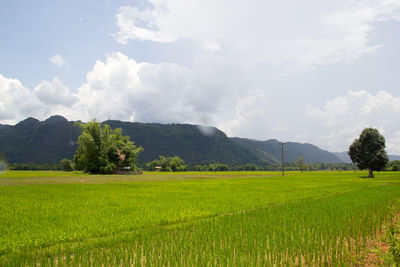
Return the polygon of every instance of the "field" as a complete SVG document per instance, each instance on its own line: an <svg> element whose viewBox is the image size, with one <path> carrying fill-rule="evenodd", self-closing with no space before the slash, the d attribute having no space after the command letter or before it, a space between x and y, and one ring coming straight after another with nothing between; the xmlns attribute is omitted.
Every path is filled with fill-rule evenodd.
<svg viewBox="0 0 400 267"><path fill-rule="evenodd" d="M137 176L123 175L116 176L88 175L80 173L11 171L0 175L0 266L38 266L64 266L90 265L123 266L212 266L329 265L351 265L351 259L362 252L367 241L374 238L391 214L400 208L400 172L376 172L376 178L368 180L366 172L290 172L284 177L272 172L226 172L146 173Z"/></svg>

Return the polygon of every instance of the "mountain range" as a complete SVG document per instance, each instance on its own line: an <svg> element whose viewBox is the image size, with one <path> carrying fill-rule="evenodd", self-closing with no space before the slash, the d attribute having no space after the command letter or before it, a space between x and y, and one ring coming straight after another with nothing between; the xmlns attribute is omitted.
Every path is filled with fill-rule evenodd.
<svg viewBox="0 0 400 267"><path fill-rule="evenodd" d="M142 146L144 150L139 157L138 162L142 164L156 159L161 155L168 156L179 155L188 165L215 163L224 163L232 165L251 163L258 165L281 163L281 143L275 139L263 141L241 138L231 138L217 128L186 124L169 124L128 122L109 120L102 123L108 125L112 128L122 128L124 135L129 135L136 146ZM69 121L61 116L53 116L44 121L40 121L34 118L28 118L15 125L0 125L0 153L4 154L10 163L43 163L58 162L63 158L72 159L77 147L77 139L81 132L80 128L73 121ZM286 142L284 148L285 162L294 162L302 155L305 162L337 163L345 161L339 155L323 150L312 144L304 144L293 142Z"/></svg>

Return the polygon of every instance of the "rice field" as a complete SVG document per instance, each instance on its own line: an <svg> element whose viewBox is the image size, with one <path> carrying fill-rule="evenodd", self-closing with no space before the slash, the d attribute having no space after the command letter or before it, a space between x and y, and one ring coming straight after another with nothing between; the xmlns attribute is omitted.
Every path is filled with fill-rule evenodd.
<svg viewBox="0 0 400 267"><path fill-rule="evenodd" d="M366 241L374 237L389 217L392 209L398 210L400 206L400 172L378 172L375 179L367 179L365 172L290 172L284 177L272 172L222 172L146 173L142 175L98 176L75 173L53 172L14 172L0 174L0 266L100 266L207 266L330 266L351 265L351 258L364 250Z"/></svg>

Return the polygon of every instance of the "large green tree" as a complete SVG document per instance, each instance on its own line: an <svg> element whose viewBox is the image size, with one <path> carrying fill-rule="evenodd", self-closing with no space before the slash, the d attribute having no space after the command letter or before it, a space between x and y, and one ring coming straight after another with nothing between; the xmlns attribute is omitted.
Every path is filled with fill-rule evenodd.
<svg viewBox="0 0 400 267"><path fill-rule="evenodd" d="M354 140L354 141L350 147L348 153L353 163L357 164L358 168L363 169L369 169L369 177L373 179L373 171L379 171L383 169L389 160L387 154L385 150L385 138L381 135L377 129L373 128L365 128L361 133L359 138Z"/></svg>
<svg viewBox="0 0 400 267"><path fill-rule="evenodd" d="M130 141L129 136L123 136L120 128L113 130L106 124L102 127L99 123L94 120L85 124L81 123L78 123L82 130L82 134L78 138L78 147L74 159L75 167L76 169L91 173L102 173L107 174L116 172L124 168L128 168L131 170L136 170L136 161L139 153L143 150L141 146L137 148L132 141Z"/></svg>

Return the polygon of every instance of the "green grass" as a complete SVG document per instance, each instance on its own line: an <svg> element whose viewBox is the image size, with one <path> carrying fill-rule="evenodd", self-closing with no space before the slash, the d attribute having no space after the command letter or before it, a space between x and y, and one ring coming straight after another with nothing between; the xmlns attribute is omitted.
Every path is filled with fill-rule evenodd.
<svg viewBox="0 0 400 267"><path fill-rule="evenodd" d="M53 265L57 262L68 261L67 265L85 263L115 265L119 263L141 265L145 260L148 265L246 265L268 265L281 261L291 265L295 263L323 263L344 262L354 243L357 252L366 236L371 237L389 215L387 206L400 198L400 173L377 173L376 179L366 179L367 172L311 172L307 173L289 172L282 178L279 173L263 172L195 172L167 174L163 173L147 173L137 176L95 176L78 173L50 172L14 172L0 174L0 265L33 265L39 261L42 265ZM347 242L352 242L350 248Z"/></svg>

